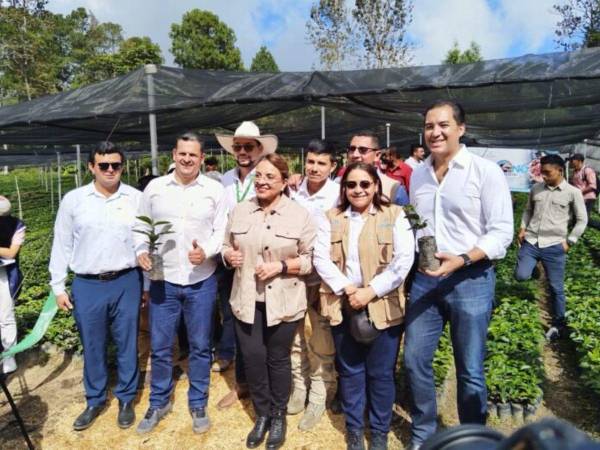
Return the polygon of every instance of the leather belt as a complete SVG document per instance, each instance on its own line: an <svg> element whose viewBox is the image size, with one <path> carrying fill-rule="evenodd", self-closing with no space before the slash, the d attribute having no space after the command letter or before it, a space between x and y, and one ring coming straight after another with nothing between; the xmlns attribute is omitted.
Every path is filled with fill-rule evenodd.
<svg viewBox="0 0 600 450"><path fill-rule="evenodd" d="M97 274L76 274L77 277L85 279L90 279L94 280L107 281L113 280L135 269L136 268L128 268L118 271L114 271Z"/></svg>

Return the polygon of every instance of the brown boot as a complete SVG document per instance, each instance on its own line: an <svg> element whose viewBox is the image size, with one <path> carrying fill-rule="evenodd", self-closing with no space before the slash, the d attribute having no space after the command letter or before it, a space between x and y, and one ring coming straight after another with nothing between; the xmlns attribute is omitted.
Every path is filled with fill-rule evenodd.
<svg viewBox="0 0 600 450"><path fill-rule="evenodd" d="M217 408L221 410L221 409L225 409L230 407L235 404L239 400L248 397L249 393L248 394L248 389L246 385L238 385L236 384L235 388L232 390L221 399L219 401L217 404Z"/></svg>

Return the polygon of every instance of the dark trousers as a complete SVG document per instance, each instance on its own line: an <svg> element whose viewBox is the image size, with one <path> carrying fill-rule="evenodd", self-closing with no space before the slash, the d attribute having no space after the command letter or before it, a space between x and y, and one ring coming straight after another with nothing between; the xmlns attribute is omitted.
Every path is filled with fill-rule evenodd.
<svg viewBox="0 0 600 450"><path fill-rule="evenodd" d="M486 423L487 395L484 370L487 330L491 316L495 285L495 270L488 261L461 269L447 277L432 277L417 271L412 286L410 300L407 306L404 360L411 393L412 440L418 445L436 432L437 414L436 395L432 365L433 357L445 324L449 320L457 379L457 400L460 423Z"/></svg>
<svg viewBox="0 0 600 450"><path fill-rule="evenodd" d="M339 393L346 424L347 431L362 431L364 427L364 412L367 407L370 427L372 431L388 434L392 418L392 410L395 398L395 369L400 339L403 329L402 325L393 326L381 331L378 337L369 345L359 343L351 336L347 324L349 320L343 320L341 324L331 327L336 353L336 363L339 379Z"/></svg>
<svg viewBox="0 0 600 450"><path fill-rule="evenodd" d="M521 281L528 280L531 276L534 269L538 261L541 261L545 272L549 287L552 306L552 326L562 326L565 322L565 317L566 299L564 291L564 279L567 256L561 243L556 244L545 248L541 248L526 241L524 241L519 251L517 264L514 275L517 281Z"/></svg>
<svg viewBox="0 0 600 450"><path fill-rule="evenodd" d="M139 271L132 270L115 279L106 281L87 279L76 276L72 284L72 295L74 303L74 316L83 347L84 365L84 385L88 406L101 406L106 402L108 373L106 355L109 329L117 348L118 380L113 394L122 402L129 402L135 399L139 377L137 347L137 335L141 294L141 277Z"/></svg>
<svg viewBox="0 0 600 450"><path fill-rule="evenodd" d="M164 407L169 401L173 388L173 346L180 319L183 313L189 341L188 377L189 381L188 402L190 408L206 407L210 380L211 346L213 318L217 286L215 275L208 278L195 284L184 286L162 281L152 281L150 289L150 295L151 363L152 374L151 379L150 406L155 407Z"/></svg>
<svg viewBox="0 0 600 450"><path fill-rule="evenodd" d="M236 319L235 324L239 347L241 349L247 381L254 407L256 416L269 416L273 412L286 410L291 388L291 364L290 353L293 340L299 321L289 322L282 322L276 325L267 327L266 320L265 304L257 301L253 324L244 323Z"/></svg>

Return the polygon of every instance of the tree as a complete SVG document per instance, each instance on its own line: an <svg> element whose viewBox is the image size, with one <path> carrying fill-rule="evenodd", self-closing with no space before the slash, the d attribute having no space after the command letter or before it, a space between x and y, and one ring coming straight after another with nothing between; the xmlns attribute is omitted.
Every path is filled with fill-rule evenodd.
<svg viewBox="0 0 600 450"><path fill-rule="evenodd" d="M463 52L459 49L458 42L455 41L452 48L448 51L444 60L443 59L443 63L448 64L462 64L478 62L483 60L481 53L481 49L479 45L475 42L471 40L470 47Z"/></svg>
<svg viewBox="0 0 600 450"><path fill-rule="evenodd" d="M269 51L266 46L261 46L252 61L250 69L251 72L279 72L278 66L274 59L273 55Z"/></svg>
<svg viewBox="0 0 600 450"><path fill-rule="evenodd" d="M324 70L342 70L344 61L348 60L350 56L354 54L354 47L352 37L352 31L344 0L321 0L311 6L310 19L307 23L307 39L314 47L319 55L321 65Z"/></svg>
<svg viewBox="0 0 600 450"><path fill-rule="evenodd" d="M192 68L222 70L243 70L243 65L240 50L235 46L236 38L234 31L225 24L219 20L218 16L208 11L194 9L184 14L181 24L172 23L170 32L171 44L171 52L174 56L175 63L185 68Z"/></svg>
<svg viewBox="0 0 600 450"><path fill-rule="evenodd" d="M600 47L600 0L569 0L564 4L554 4L553 9L560 15L561 19L556 25L555 33L557 38L555 42L565 50L574 50L579 48Z"/></svg>
<svg viewBox="0 0 600 450"><path fill-rule="evenodd" d="M355 23L354 32L358 34L363 49L362 58L367 68L377 68L403 66L409 63L412 58L410 54L411 48L406 36L407 27L412 21L412 15L413 5L411 0L356 0L352 13Z"/></svg>

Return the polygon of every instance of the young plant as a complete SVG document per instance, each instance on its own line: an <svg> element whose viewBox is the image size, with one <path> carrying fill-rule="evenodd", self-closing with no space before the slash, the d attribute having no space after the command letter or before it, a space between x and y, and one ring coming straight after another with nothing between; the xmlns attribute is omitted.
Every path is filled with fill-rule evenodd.
<svg viewBox="0 0 600 450"><path fill-rule="evenodd" d="M149 275L151 280L161 280L163 276L163 263L162 258L158 253L158 248L162 243L159 241L162 236L174 233L171 229L173 225L168 221L153 221L150 217L144 216L137 216L137 219L144 223L145 229L135 229L132 231L145 235L147 239L146 243L148 246L149 255L152 265ZM158 227L161 227L159 231Z"/></svg>
<svg viewBox="0 0 600 450"><path fill-rule="evenodd" d="M425 270L436 271L440 266L440 261L434 256L437 251L437 244L434 236L422 236L417 241L419 250L418 265L421 270ZM421 219L420 215L416 212L414 206L409 204L404 206L405 214L413 230L423 229L427 227L427 221Z"/></svg>

